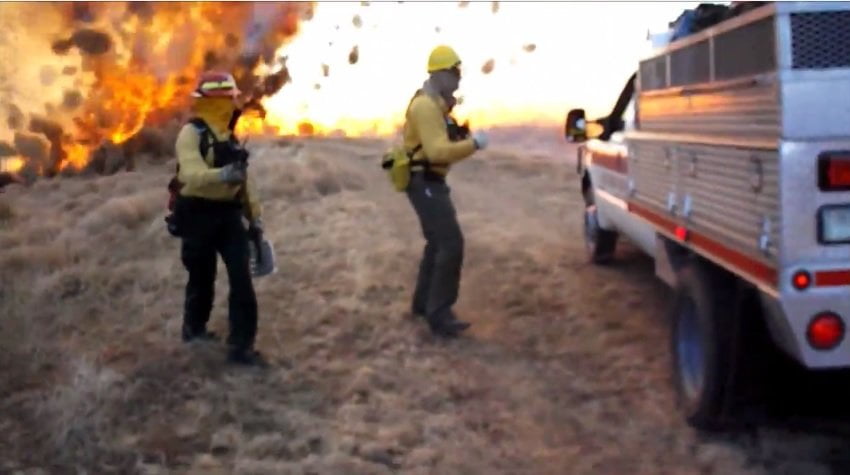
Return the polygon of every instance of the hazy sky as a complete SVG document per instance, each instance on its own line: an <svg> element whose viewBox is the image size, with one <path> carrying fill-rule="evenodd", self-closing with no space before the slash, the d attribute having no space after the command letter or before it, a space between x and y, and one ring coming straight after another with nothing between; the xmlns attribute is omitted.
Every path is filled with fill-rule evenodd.
<svg viewBox="0 0 850 475"><path fill-rule="evenodd" d="M434 46L443 42L457 49L463 61L463 79L459 93L465 100L457 112L480 126L512 120L562 120L568 108L582 106L591 114L604 114L611 108L624 83L637 66L639 59L650 50L646 31L660 32L686 8L694 8L698 2L501 2L494 15L491 2L474 2L461 9L456 2L386 2L361 6L359 2L319 3L312 21L305 22L299 35L279 52L289 56L288 64L293 80L268 105L272 113L289 123L305 118L326 127L376 120L388 126L400 119L412 93L426 77L427 56ZM348 64L349 53L355 44L359 50L359 61L353 65ZM496 63L490 75L483 74L481 66L490 58ZM323 77L322 64L329 64L329 77ZM533 43L537 49L527 53L522 46ZM359 15L363 24L357 28L353 16Z"/></svg>

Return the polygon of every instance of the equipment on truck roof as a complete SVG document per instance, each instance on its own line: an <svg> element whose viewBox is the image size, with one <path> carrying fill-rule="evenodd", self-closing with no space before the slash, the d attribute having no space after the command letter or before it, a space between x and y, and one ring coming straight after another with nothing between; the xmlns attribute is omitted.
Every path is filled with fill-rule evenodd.
<svg viewBox="0 0 850 475"><path fill-rule="evenodd" d="M729 5L710 3L701 3L694 9L686 9L674 20L669 23L667 32L648 36L654 40L654 45L659 47L682 38L698 33L706 29L759 7L765 6L774 2L745 1L747 2L733 2Z"/></svg>

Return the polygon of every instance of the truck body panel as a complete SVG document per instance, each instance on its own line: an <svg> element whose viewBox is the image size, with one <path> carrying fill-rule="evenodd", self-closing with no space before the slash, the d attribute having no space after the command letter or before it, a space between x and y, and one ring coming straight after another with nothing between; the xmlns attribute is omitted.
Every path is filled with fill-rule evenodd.
<svg viewBox="0 0 850 475"><path fill-rule="evenodd" d="M832 350L816 350L807 342L807 328L813 316L827 310L845 319L850 317L850 242L823 243L825 208L850 205L850 191L824 191L819 186L819 157L826 152L844 152L850 157L850 21L850 2L786 2L768 4L678 41L640 63L624 132L614 134L610 140L590 140L583 145L579 168L591 178L600 227L622 233L656 261L656 274L671 286L675 280L668 243L673 243L721 266L759 289L770 333L779 347L809 368L850 367L850 342L846 339ZM801 290L791 284L800 269L811 273L811 285ZM850 223L831 221L831 225L850 227Z"/></svg>

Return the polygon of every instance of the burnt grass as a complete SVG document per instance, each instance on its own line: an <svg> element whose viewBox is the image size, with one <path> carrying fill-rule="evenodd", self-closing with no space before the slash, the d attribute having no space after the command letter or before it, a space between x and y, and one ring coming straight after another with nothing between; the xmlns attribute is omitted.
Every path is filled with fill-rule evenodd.
<svg viewBox="0 0 850 475"><path fill-rule="evenodd" d="M586 263L581 230L581 199L571 160L575 153L547 131L495 134L492 148L457 166L449 178L467 244L458 314L474 324L466 336L454 341L438 341L406 313L422 241L417 222L404 195L393 192L378 166L384 143L378 140L314 139L254 142L253 168L264 200L267 234L275 243L279 272L255 282L260 306L259 347L273 363L266 371L227 366L221 344L182 344L179 335L185 273L179 261L179 243L164 231L166 185L174 163L146 163L111 176L42 179L27 187L12 184L0 198L6 214L0 229L0 473L237 473L242 474L507 473L516 474L611 473L683 474L846 473L849 466L845 377L789 376L779 390L796 397L769 398L739 430L701 435L687 426L676 409L670 378L665 311L669 292L653 275L652 262L622 240L614 264L599 268ZM226 335L227 276L220 262L212 329Z"/></svg>

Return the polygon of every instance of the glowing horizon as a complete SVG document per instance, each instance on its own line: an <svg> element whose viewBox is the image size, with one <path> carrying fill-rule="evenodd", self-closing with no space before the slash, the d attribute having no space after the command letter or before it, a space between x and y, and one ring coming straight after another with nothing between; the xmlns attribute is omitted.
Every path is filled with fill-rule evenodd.
<svg viewBox="0 0 850 475"><path fill-rule="evenodd" d="M384 2L361 6L360 2L318 3L313 19L302 23L300 34L277 52L285 57L293 81L265 103L269 114L267 122L278 126L285 133L295 129L300 121L313 123L317 130L343 129L357 134L373 130L390 134L400 123L410 95L427 77L425 66L430 50L439 43L455 47L463 61L463 78L458 95L465 100L456 109L458 116L480 127L517 123L561 123L569 108L584 107L590 116L603 115L610 110L628 77L636 70L638 62L650 49L646 31L660 32L686 8L694 8L696 2L562 2L499 2L498 13L492 13L492 2L473 2L462 8L457 3L411 2ZM348 64L349 51L356 45L360 53L357 64ZM482 65L491 58L496 65L490 74L482 73ZM322 63L329 66L329 77L323 77ZM532 53L523 49L528 43L536 46ZM359 15L361 27L354 25L354 15Z"/></svg>

